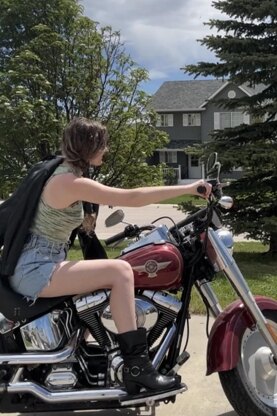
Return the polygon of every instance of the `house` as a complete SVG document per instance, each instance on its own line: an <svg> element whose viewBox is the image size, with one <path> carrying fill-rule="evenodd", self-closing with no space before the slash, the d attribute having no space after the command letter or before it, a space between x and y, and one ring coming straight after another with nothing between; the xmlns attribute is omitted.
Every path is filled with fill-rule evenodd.
<svg viewBox="0 0 277 416"><path fill-rule="evenodd" d="M229 127L234 127L241 124L250 124L250 115L245 113L240 109L230 111L216 103L216 100L230 98L239 98L245 95L251 96L266 88L262 85L251 88L245 84L238 86L228 81L216 80L185 80L183 81L172 81L164 82L158 90L152 97L152 106L158 114L158 121L157 128L161 129L169 134L169 142L166 148L156 150L152 158L151 163L156 164L164 162L170 167L176 170L178 182L186 181L192 179L197 179L202 177L202 168L197 157L185 154L185 148L194 144L199 144L207 142L210 138L211 132L215 129L223 129Z"/></svg>

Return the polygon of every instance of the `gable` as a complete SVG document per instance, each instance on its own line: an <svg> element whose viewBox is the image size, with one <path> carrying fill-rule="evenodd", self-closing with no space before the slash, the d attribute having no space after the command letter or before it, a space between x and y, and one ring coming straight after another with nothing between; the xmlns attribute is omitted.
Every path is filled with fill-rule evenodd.
<svg viewBox="0 0 277 416"><path fill-rule="evenodd" d="M228 81L216 80L195 80L191 81L170 81L164 82L155 94L151 97L151 104L155 111L160 112L192 111L203 110L206 104L211 100L215 98L222 98L223 94L227 91L227 87L236 91L240 96L245 94L250 96L264 89L265 85L258 85L254 88L251 88L245 84L240 86L236 86L232 83Z"/></svg>

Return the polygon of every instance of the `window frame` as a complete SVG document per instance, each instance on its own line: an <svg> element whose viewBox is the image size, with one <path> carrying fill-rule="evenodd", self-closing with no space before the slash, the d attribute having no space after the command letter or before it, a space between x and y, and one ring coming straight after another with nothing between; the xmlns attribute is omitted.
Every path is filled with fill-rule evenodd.
<svg viewBox="0 0 277 416"><path fill-rule="evenodd" d="M157 122L156 126L159 127L173 127L174 125L174 120L173 113L161 113L159 114L158 115Z"/></svg>
<svg viewBox="0 0 277 416"><path fill-rule="evenodd" d="M168 150L160 150L159 153L159 163L173 164L177 164L178 162L178 154L177 150L170 151Z"/></svg>
<svg viewBox="0 0 277 416"><path fill-rule="evenodd" d="M193 113L183 113L182 118L183 127L200 127L201 125L201 113L195 112Z"/></svg>
<svg viewBox="0 0 277 416"><path fill-rule="evenodd" d="M214 129L217 130L223 130L226 128L233 128L243 124L250 124L250 115L242 111L220 111L218 112L214 112ZM230 116L230 125L226 126L227 125L223 125L222 118L225 114ZM241 118L240 123L234 123L234 120L237 115L238 117L238 114Z"/></svg>

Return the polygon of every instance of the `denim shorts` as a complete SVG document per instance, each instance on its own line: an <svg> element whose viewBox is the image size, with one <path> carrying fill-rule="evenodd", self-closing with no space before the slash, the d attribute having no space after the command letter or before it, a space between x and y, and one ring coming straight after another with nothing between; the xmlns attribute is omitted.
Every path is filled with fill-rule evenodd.
<svg viewBox="0 0 277 416"><path fill-rule="evenodd" d="M14 291L25 296L29 300L35 301L41 291L50 284L51 279L57 265L65 259L68 251L68 244L51 242L44 237L33 234L29 234L20 256L13 275L9 279L9 284Z"/></svg>

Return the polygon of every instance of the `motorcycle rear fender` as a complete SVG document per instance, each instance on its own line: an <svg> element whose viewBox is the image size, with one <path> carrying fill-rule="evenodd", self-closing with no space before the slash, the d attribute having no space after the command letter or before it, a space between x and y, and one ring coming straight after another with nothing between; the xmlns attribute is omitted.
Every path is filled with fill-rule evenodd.
<svg viewBox="0 0 277 416"><path fill-rule="evenodd" d="M252 318L247 311L241 300L237 300L228 306L216 319L213 325L209 338L207 350L207 376L214 372L227 371L235 368L238 362L240 353L240 342L243 334L246 328L250 328L255 324ZM273 310L277 311L277 303L275 300L261 296L256 296L255 299L259 307L262 311L269 310Z"/></svg>

